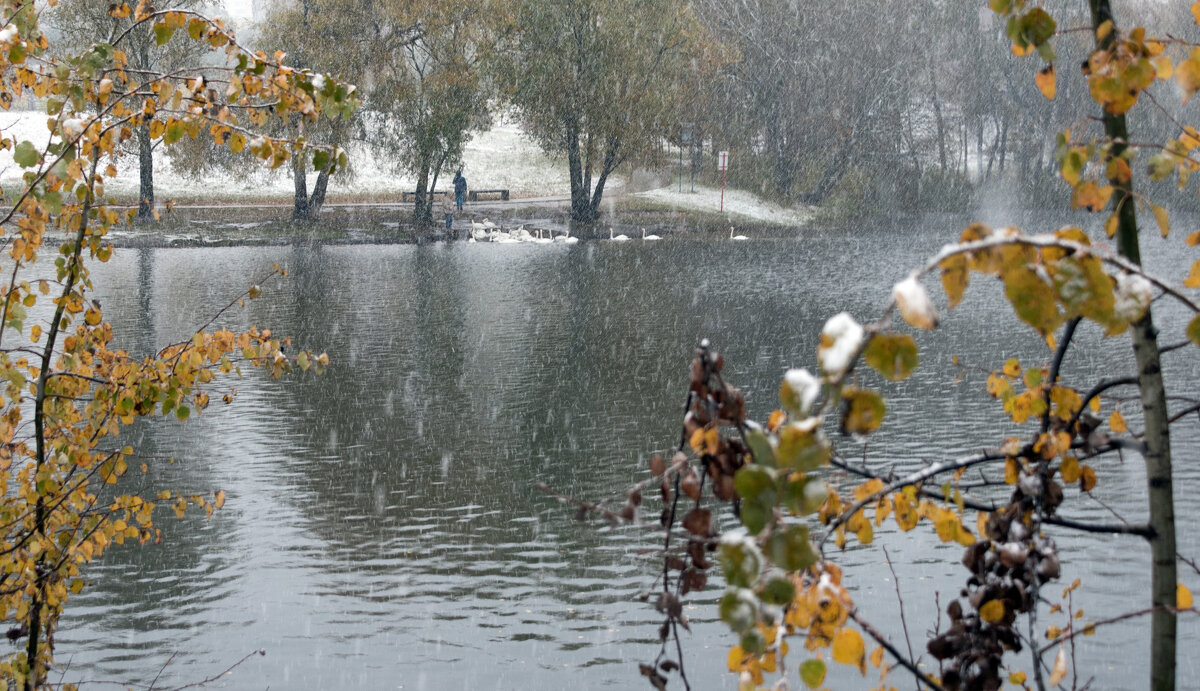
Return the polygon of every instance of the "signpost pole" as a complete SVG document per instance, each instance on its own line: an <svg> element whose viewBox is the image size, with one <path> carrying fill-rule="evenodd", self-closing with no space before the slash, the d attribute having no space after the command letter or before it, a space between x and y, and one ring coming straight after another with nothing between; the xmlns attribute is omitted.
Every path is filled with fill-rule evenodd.
<svg viewBox="0 0 1200 691"><path fill-rule="evenodd" d="M722 174L720 205L720 211L723 211L723 201L725 185L725 178L728 165L728 151L721 151L718 158L719 162L719 167Z"/></svg>

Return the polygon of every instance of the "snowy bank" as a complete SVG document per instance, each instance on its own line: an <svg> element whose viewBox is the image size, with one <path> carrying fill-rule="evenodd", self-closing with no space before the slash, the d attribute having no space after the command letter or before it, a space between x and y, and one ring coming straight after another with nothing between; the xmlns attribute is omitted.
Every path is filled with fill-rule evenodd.
<svg viewBox="0 0 1200 691"><path fill-rule="evenodd" d="M813 218L813 213L806 209L788 209L760 198L750 192L725 188L723 213L730 215L732 222L736 223L737 217L786 225L803 225ZM694 192L687 191L679 192L675 185L636 194L635 196L669 206L674 209L694 210L721 214L721 193L720 189L697 185Z"/></svg>
<svg viewBox="0 0 1200 691"><path fill-rule="evenodd" d="M475 133L464 149L464 173L472 189L506 188L515 197L570 195L566 160L546 155L513 123L498 123L488 131ZM156 197L161 201L180 196L234 201L248 199L277 198L281 201L291 200L293 193L291 177L286 169L257 169L249 175L216 172L194 179L174 171L166 154L159 147L154 154ZM394 196L415 186L415 179L397 172L394 161L381 157L360 144L352 144L346 148L352 160L353 175L334 175L329 184L329 195ZM0 128L16 141L29 140L40 148L48 140L47 115L38 111L0 112ZM117 178L105 180L106 194L135 199L138 192L138 172L136 150L131 147L130 153L121 158ZM0 151L0 184L6 188L20 185L21 169L14 164L11 151ZM438 189L448 189L453 170L446 170L438 180ZM623 184L623 179L610 177L606 190L618 191Z"/></svg>

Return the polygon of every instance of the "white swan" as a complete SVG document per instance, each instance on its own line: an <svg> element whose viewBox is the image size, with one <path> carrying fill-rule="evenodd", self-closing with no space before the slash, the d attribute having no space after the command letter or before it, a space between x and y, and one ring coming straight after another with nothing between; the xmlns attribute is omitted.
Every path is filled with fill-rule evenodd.
<svg viewBox="0 0 1200 691"><path fill-rule="evenodd" d="M536 237L531 241L537 244L549 244L553 242L552 238L543 237L543 230L539 228L540 229L536 229Z"/></svg>
<svg viewBox="0 0 1200 691"><path fill-rule="evenodd" d="M646 230L643 226L642 231L642 238L645 242L645 240L659 240L662 238L655 234L646 235Z"/></svg>
<svg viewBox="0 0 1200 691"><path fill-rule="evenodd" d="M471 222L470 237L472 241L483 240L488 239L488 228L483 224L472 220Z"/></svg>
<svg viewBox="0 0 1200 691"><path fill-rule="evenodd" d="M613 234L613 230L610 226L610 240L622 242L630 240L625 234L621 234L614 236Z"/></svg>
<svg viewBox="0 0 1200 691"><path fill-rule="evenodd" d="M730 240L748 240L749 238L743 235L734 235L734 229L731 225L730 230Z"/></svg>
<svg viewBox="0 0 1200 691"><path fill-rule="evenodd" d="M568 228L565 235L559 236L553 236L552 232L553 242L558 243L573 244L578 242L580 240L578 238L570 236L570 229Z"/></svg>
<svg viewBox="0 0 1200 691"><path fill-rule="evenodd" d="M489 238L491 242L498 243L516 243L521 241L513 237L509 233L502 231L494 231Z"/></svg>

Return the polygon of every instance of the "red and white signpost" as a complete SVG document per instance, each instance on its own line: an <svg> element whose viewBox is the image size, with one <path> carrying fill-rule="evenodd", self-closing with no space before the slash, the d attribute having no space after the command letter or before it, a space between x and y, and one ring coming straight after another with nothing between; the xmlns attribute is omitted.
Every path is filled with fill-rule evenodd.
<svg viewBox="0 0 1200 691"><path fill-rule="evenodd" d="M723 211L723 200L725 184L725 173L728 167L728 163L729 151L719 151L718 161L719 169L722 175L720 206L720 210Z"/></svg>

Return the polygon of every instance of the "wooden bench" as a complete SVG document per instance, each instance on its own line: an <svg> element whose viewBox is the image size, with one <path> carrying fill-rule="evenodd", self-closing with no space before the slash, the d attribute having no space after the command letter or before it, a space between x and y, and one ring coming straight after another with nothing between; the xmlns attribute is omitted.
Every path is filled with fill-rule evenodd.
<svg viewBox="0 0 1200 691"><path fill-rule="evenodd" d="M478 201L479 195L499 195L499 199L503 201L509 201L509 189L480 189L478 190L470 190L468 193L468 197L469 201Z"/></svg>
<svg viewBox="0 0 1200 691"><path fill-rule="evenodd" d="M402 191L402 203L416 202L416 192L412 191ZM430 194L433 196L427 195L427 199L431 198L435 200L439 200L444 193L445 192L436 190Z"/></svg>

